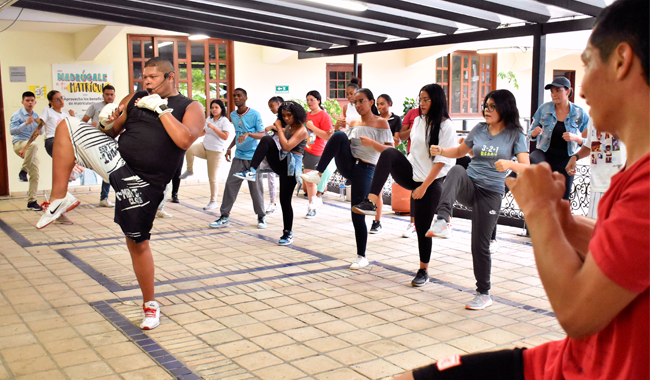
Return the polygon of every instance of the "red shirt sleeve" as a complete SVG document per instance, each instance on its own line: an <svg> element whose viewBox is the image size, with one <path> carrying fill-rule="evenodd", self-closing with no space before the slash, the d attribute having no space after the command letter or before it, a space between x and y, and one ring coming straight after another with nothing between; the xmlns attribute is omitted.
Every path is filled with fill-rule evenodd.
<svg viewBox="0 0 650 380"><path fill-rule="evenodd" d="M589 249L601 271L609 278L622 287L634 293L641 293L650 286L650 207L649 199L650 191L650 164L647 156L623 172L619 173L613 177L610 187L600 202L598 210L599 217Z"/></svg>

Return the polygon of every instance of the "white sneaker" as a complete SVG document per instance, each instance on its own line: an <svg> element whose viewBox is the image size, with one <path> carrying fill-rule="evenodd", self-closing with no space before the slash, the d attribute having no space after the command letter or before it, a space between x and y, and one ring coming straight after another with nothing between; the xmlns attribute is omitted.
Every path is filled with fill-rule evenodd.
<svg viewBox="0 0 650 380"><path fill-rule="evenodd" d="M492 301L490 295L488 294L482 294L477 292L475 297L466 305L466 309L473 310L480 310L484 309L489 306L492 305Z"/></svg>
<svg viewBox="0 0 650 380"><path fill-rule="evenodd" d="M172 215L167 212L163 209L161 209L157 211L156 216L158 218L172 218Z"/></svg>
<svg viewBox="0 0 650 380"><path fill-rule="evenodd" d="M426 234L426 237L433 237L433 236L441 238L451 238L452 232L452 225L443 219L435 220Z"/></svg>
<svg viewBox="0 0 650 380"><path fill-rule="evenodd" d="M310 209L306 215L305 218L308 219L312 219L316 217L316 209Z"/></svg>
<svg viewBox="0 0 650 380"><path fill-rule="evenodd" d="M490 241L489 250L489 251L491 254L495 254L499 251L500 247L500 246L499 242L495 239Z"/></svg>
<svg viewBox="0 0 650 380"><path fill-rule="evenodd" d="M98 206L101 207L115 207L115 204L106 198L106 199L101 199Z"/></svg>
<svg viewBox="0 0 650 380"><path fill-rule="evenodd" d="M414 223L409 223L405 231L403 232L402 237L407 238L411 238L416 237L416 229Z"/></svg>
<svg viewBox="0 0 650 380"><path fill-rule="evenodd" d="M270 202L265 212L268 215L273 214L276 212L277 208L277 204L274 202Z"/></svg>
<svg viewBox="0 0 650 380"><path fill-rule="evenodd" d="M206 210L210 210L218 208L218 206L217 202L210 202L202 209Z"/></svg>
<svg viewBox="0 0 650 380"><path fill-rule="evenodd" d="M64 213L70 211L79 205L80 201L76 199L73 195L68 192L65 198L61 199L57 199L50 203L47 209L43 214L36 226L38 229L42 229L50 224L60 217Z"/></svg>
<svg viewBox="0 0 650 380"><path fill-rule="evenodd" d="M155 301L149 301L143 305L143 320L141 324L140 323L140 328L144 330L150 330L156 328L160 323L160 308L159 304Z"/></svg>
<svg viewBox="0 0 650 380"><path fill-rule="evenodd" d="M320 182L321 178L318 171L314 170L309 172L301 174L301 178L305 181L312 183L318 184Z"/></svg>
<svg viewBox="0 0 650 380"><path fill-rule="evenodd" d="M354 263L351 264L350 269L352 270L356 270L361 269L367 266L369 263L366 257L364 256L358 256Z"/></svg>
<svg viewBox="0 0 650 380"><path fill-rule="evenodd" d="M322 197L314 196L312 198L312 202L310 202L309 207L310 210L315 210L319 207L323 205Z"/></svg>

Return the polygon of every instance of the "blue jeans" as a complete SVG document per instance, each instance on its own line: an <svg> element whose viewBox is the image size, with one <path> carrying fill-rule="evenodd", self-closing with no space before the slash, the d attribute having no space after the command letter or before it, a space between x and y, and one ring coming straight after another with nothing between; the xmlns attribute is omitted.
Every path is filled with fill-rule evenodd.
<svg viewBox="0 0 650 380"><path fill-rule="evenodd" d="M328 141L326 145L316 170L322 173L324 172L332 159L334 159L340 174L351 181L351 204L354 205L358 204L365 200L368 196L375 169L375 165L367 163L355 158L352 154L349 140L346 134L340 131L333 134ZM357 255L364 257L367 245L368 233L367 226L365 222L365 216L351 212L351 217L355 232L355 238L357 246Z"/></svg>
<svg viewBox="0 0 650 380"><path fill-rule="evenodd" d="M111 187L110 183L107 183L102 181L102 183L100 195L100 200L103 200L108 198L109 192Z"/></svg>

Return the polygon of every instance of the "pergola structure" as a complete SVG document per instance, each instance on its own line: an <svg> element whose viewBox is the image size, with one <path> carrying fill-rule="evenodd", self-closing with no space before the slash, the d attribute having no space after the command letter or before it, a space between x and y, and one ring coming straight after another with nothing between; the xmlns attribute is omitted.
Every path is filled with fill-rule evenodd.
<svg viewBox="0 0 650 380"><path fill-rule="evenodd" d="M10 5L23 8L192 34L202 34L211 37L297 51L299 59L346 55L354 55L355 64L357 54L373 52L527 36L533 36L533 50L531 112L535 111L543 100L546 44L546 34L592 29L596 17L606 5L604 0L369 0L217 0L0 0L0 9Z"/></svg>

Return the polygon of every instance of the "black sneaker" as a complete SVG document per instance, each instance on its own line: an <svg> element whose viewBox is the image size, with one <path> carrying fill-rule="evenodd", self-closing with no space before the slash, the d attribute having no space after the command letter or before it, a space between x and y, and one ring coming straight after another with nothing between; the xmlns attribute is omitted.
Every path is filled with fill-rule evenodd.
<svg viewBox="0 0 650 380"><path fill-rule="evenodd" d="M19 180L22 182L28 182L27 173L26 171L21 170L19 173Z"/></svg>
<svg viewBox="0 0 650 380"><path fill-rule="evenodd" d="M179 199L177 194L172 194L171 201L173 203L178 203L176 204L180 203Z"/></svg>
<svg viewBox="0 0 650 380"><path fill-rule="evenodd" d="M31 201L33 202L28 202L27 207L28 209L36 211L43 211L43 208L35 201Z"/></svg>
<svg viewBox="0 0 650 380"><path fill-rule="evenodd" d="M381 233L382 229L381 222L376 220L373 220L371 228L369 232L371 234L377 234Z"/></svg>
<svg viewBox="0 0 650 380"><path fill-rule="evenodd" d="M412 286L416 287L420 287L425 285L429 281L429 277L428 273L426 269L419 269L417 273L415 278L412 281Z"/></svg>
<svg viewBox="0 0 650 380"><path fill-rule="evenodd" d="M278 245L283 246L292 244L293 240L293 236L292 232L287 230L283 230L283 234L278 242Z"/></svg>
<svg viewBox="0 0 650 380"><path fill-rule="evenodd" d="M372 216L376 215L376 205L367 199L365 200L359 204L352 207L352 212L359 214L368 215L372 215Z"/></svg>

